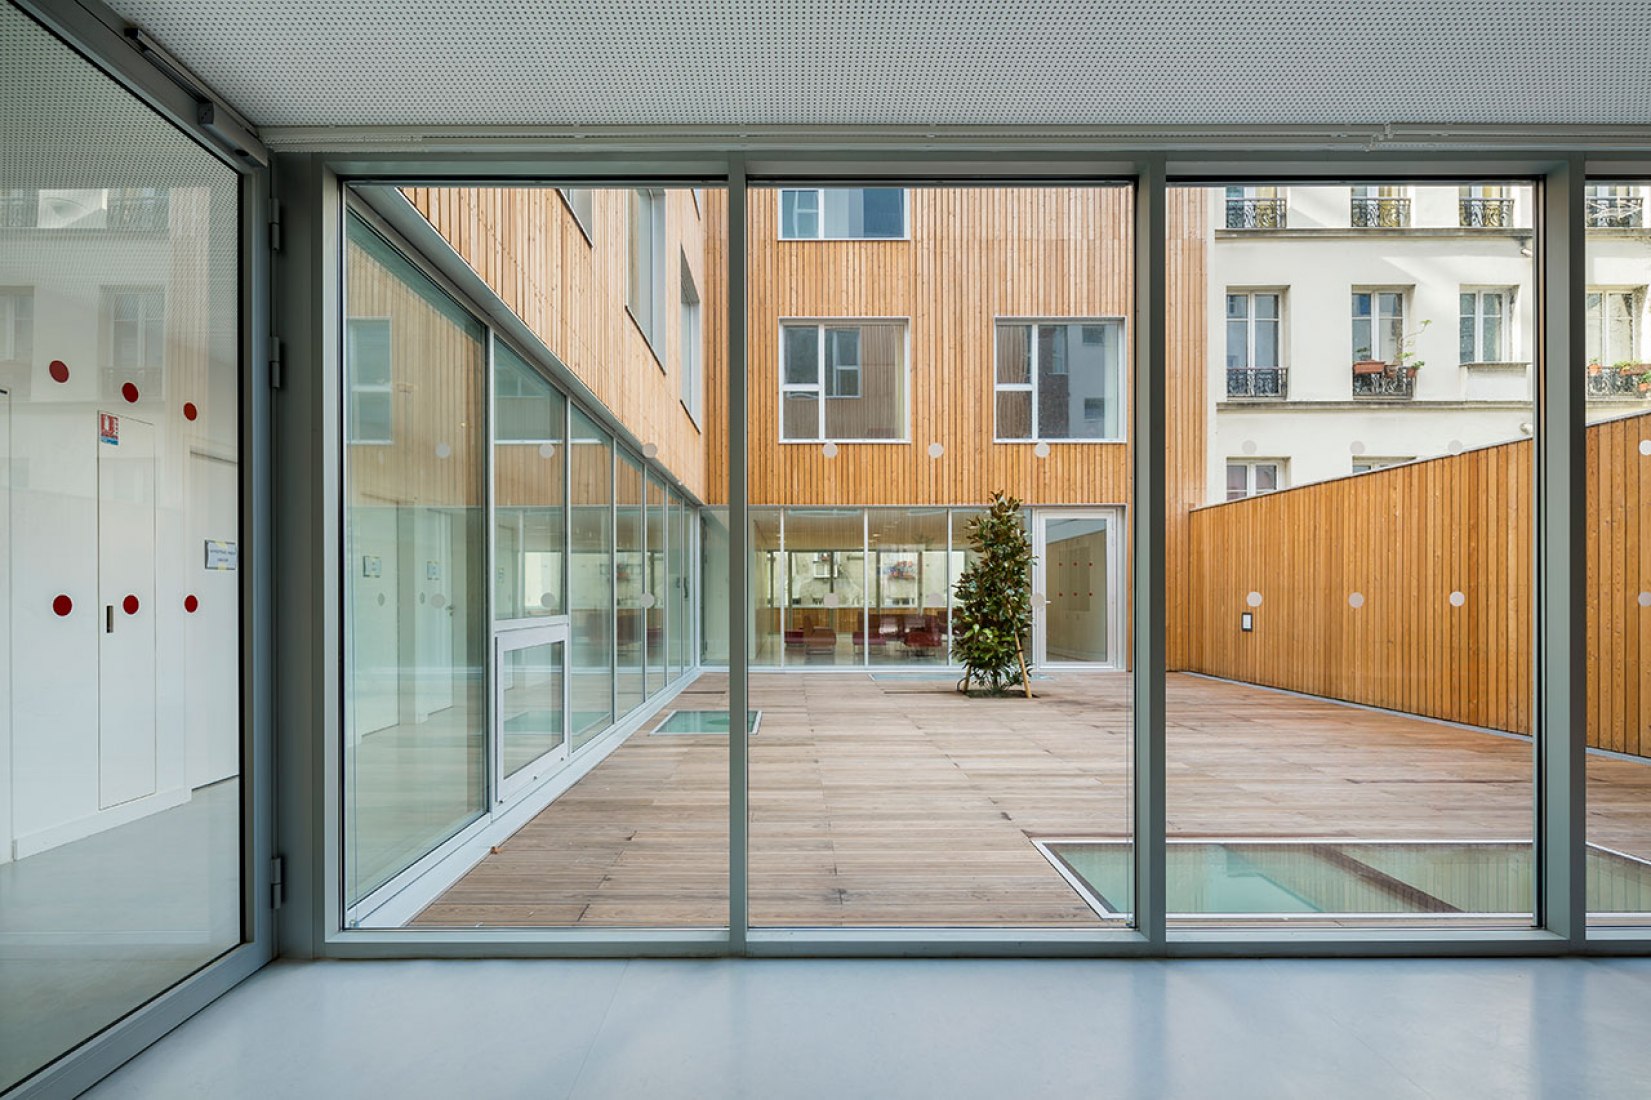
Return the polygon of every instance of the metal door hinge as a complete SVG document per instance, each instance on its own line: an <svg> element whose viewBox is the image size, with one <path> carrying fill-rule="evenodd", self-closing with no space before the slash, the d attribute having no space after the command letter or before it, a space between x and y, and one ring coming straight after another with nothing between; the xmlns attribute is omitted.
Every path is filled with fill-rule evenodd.
<svg viewBox="0 0 1651 1100"><path fill-rule="evenodd" d="M281 908L284 902L284 856L277 855L272 858L270 871L271 887L271 908L277 910Z"/></svg>
<svg viewBox="0 0 1651 1100"><path fill-rule="evenodd" d="M281 341L279 337L271 336L269 350L269 381L271 388L278 389L282 388L283 382L283 350Z"/></svg>
<svg viewBox="0 0 1651 1100"><path fill-rule="evenodd" d="M269 239L269 245L272 251L281 252L283 245L283 236L281 207L278 201L271 199L268 225Z"/></svg>

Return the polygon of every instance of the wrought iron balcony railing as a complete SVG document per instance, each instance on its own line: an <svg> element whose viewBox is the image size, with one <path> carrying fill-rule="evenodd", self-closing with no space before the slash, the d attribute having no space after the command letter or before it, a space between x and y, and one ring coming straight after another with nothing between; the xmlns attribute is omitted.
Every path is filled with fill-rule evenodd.
<svg viewBox="0 0 1651 1100"><path fill-rule="evenodd" d="M1251 368L1228 368L1227 369L1227 397L1262 398L1284 398L1287 394L1287 369L1279 367Z"/></svg>
<svg viewBox="0 0 1651 1100"><path fill-rule="evenodd" d="M1283 229L1287 227L1287 201L1282 198L1228 198L1226 202L1226 229L1263 230Z"/></svg>
<svg viewBox="0 0 1651 1100"><path fill-rule="evenodd" d="M1590 228L1613 229L1638 229L1644 227L1644 197L1619 195L1599 196L1592 195L1585 198L1586 227Z"/></svg>
<svg viewBox="0 0 1651 1100"><path fill-rule="evenodd" d="M1378 197L1374 198L1352 198L1351 203L1351 223L1354 228L1407 228L1411 223L1411 199L1398 197Z"/></svg>
<svg viewBox="0 0 1651 1100"><path fill-rule="evenodd" d="M1509 198L1480 198L1459 198L1459 226L1465 228L1510 228L1513 222L1513 200Z"/></svg>
<svg viewBox="0 0 1651 1100"><path fill-rule="evenodd" d="M1389 363L1378 364L1369 362L1353 364L1352 391L1356 398L1411 398L1414 394L1416 369Z"/></svg>

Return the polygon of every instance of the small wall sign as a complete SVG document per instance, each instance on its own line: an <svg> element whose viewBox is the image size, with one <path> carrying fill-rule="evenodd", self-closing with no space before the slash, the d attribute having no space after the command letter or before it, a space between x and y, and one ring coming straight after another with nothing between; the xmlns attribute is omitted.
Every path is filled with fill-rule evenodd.
<svg viewBox="0 0 1651 1100"><path fill-rule="evenodd" d="M1246 611L1241 614L1241 631L1245 632L1249 632L1253 631L1253 613Z"/></svg>
<svg viewBox="0 0 1651 1100"><path fill-rule="evenodd" d="M204 545L204 568L209 571L232 571L237 568L238 548L235 542L208 539Z"/></svg>
<svg viewBox="0 0 1651 1100"><path fill-rule="evenodd" d="M119 416L101 412L98 414L99 420L99 443L104 444L119 446Z"/></svg>

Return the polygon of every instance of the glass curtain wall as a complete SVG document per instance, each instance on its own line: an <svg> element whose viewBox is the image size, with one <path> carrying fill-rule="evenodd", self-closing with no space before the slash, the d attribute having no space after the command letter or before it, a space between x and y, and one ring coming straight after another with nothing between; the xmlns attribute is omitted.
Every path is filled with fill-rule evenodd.
<svg viewBox="0 0 1651 1100"><path fill-rule="evenodd" d="M0 1092L11 1088L237 945L243 940L240 497L241 183L237 174L11 5L0 5L0 101L7 105L0 148Z"/></svg>
<svg viewBox="0 0 1651 1100"><path fill-rule="evenodd" d="M668 618L670 678L674 680L682 676L693 663L691 654L692 624L695 608L691 570L690 533L692 529L691 511L685 498L674 489L670 493L668 549L668 591L671 599Z"/></svg>
<svg viewBox="0 0 1651 1100"><path fill-rule="evenodd" d="M345 663L346 903L352 907L482 814L486 806L488 621L486 617L486 334L484 328L354 214L347 227L345 335Z"/></svg>
<svg viewBox="0 0 1651 1100"><path fill-rule="evenodd" d="M1106 647L1107 669L1048 648L1044 637L1080 592L1109 639L1120 629L1130 479L1126 408L1134 217L1128 188L900 188L908 233L815 239L803 223L783 225L784 195L807 194L824 209L853 189L752 189L748 194L747 445L751 514L752 706L762 718L750 749L750 914L755 927L1095 927L1127 925L1132 907L1130 684L1126 656ZM1045 578L1046 515L1081 518L1107 534L1094 555L1064 554L1060 587ZM970 524L1000 491L1007 499L984 535L992 553L976 555ZM997 354L1016 334L1024 362L998 369ZM960 588L968 593L973 634L961 633ZM966 657L975 663L964 695L964 668L947 663Z"/></svg>
<svg viewBox="0 0 1651 1100"><path fill-rule="evenodd" d="M646 696L645 678L647 609L643 604L647 589L645 540L646 526L643 472L638 460L621 448L615 468L615 530L614 581L616 616L616 716L623 716L642 704Z"/></svg>
<svg viewBox="0 0 1651 1100"><path fill-rule="evenodd" d="M1288 231L1269 222L1223 230L1224 188L1172 188L1169 195L1168 492L1168 910L1171 921L1527 926L1533 916L1532 565L1535 314L1531 186L1513 181L1463 181L1507 184L1496 215L1464 225L1458 185L1289 186L1276 192ZM1371 195L1406 194L1402 221L1363 219Z"/></svg>
<svg viewBox="0 0 1651 1100"><path fill-rule="evenodd" d="M1587 910L1595 927L1651 924L1651 659L1651 453L1651 269L1651 244L1641 229L1651 181L1630 179L1591 186L1587 211L1586 358L1574 380L1585 392L1588 513L1586 561L1587 637Z"/></svg>
<svg viewBox="0 0 1651 1100"><path fill-rule="evenodd" d="M573 731L573 747L576 751L614 722L615 665L614 498L614 457L612 437L576 406L571 414L570 449L570 537L571 727Z"/></svg>
<svg viewBox="0 0 1651 1100"><path fill-rule="evenodd" d="M645 608L646 635L647 691L650 696L663 689L669 678L666 665L667 653L667 614L673 608L668 581L666 532L668 527L667 491L656 475L650 474L647 484L646 527L646 592L643 597Z"/></svg>

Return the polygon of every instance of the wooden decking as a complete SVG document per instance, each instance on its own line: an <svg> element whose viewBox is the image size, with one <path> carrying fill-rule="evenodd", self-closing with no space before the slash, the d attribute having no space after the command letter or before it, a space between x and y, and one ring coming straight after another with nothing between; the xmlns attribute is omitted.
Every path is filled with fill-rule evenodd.
<svg viewBox="0 0 1651 1100"><path fill-rule="evenodd" d="M1094 924L1097 917L1032 845L1031 837L1128 835L1129 827L1128 677L1119 673L1069 673L1038 681L1036 701L963 699L945 679L873 678L856 672L753 674L752 705L762 711L761 729L751 743L750 901L753 924L821 926ZM1529 741L1191 676L1173 675L1169 682L1168 815L1171 836L1511 839L1532 835L1531 748ZM414 923L445 926L714 925L726 923L727 747L725 737L638 733L426 909ZM1651 858L1651 764L1590 756L1590 840ZM680 710L725 707L725 676L706 674L671 704Z"/></svg>

